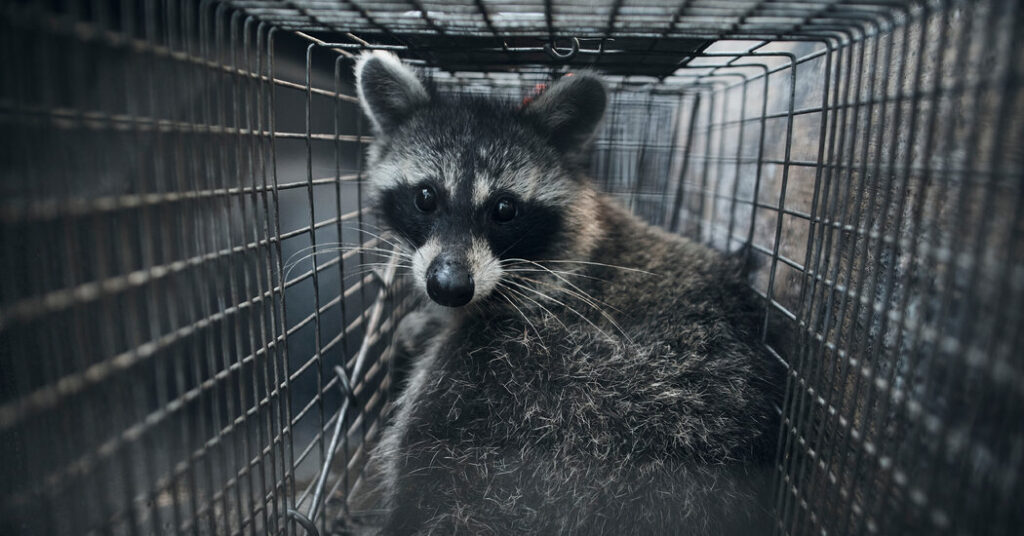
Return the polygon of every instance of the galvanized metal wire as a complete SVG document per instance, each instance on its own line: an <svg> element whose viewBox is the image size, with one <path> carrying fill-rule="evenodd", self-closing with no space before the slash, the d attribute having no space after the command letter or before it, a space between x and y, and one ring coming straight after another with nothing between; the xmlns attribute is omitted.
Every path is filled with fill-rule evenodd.
<svg viewBox="0 0 1024 536"><path fill-rule="evenodd" d="M394 391L389 363L391 332L411 303L404 276L379 278L389 245L368 207L362 176L367 131L351 86L352 56L365 48L393 50L418 67L442 91L474 92L521 99L559 73L587 67L604 73L613 92L609 112L594 144L590 173L601 187L648 221L722 249L749 255L755 268L750 284L764 301L763 344L789 368L776 463L775 534L1010 534L1023 524L1024 348L1024 71L1022 7L1014 0L771 2L761 0L441 2L212 0L131 2L82 0L62 3L15 1L0 7L0 438L0 534L328 534L374 516L365 463Z"/></svg>

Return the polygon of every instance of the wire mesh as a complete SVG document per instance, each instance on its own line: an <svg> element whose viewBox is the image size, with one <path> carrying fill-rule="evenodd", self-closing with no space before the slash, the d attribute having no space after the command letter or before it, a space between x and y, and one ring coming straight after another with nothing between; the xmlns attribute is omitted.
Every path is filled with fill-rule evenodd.
<svg viewBox="0 0 1024 536"><path fill-rule="evenodd" d="M374 333L364 330L380 285L358 265L375 260L372 218L362 197L361 148L366 142L345 69L311 78L314 69L291 56L277 62L274 55L305 46L266 23L216 3L70 4L60 12L30 3L4 7L2 55L16 76L3 76L3 255L5 268L0 319L4 392L0 414L3 473L3 533L152 533L261 534L285 531L287 509L308 507L311 483L326 458L326 437L345 398L330 367L340 363L351 367L361 345L377 356L382 355L395 307L387 299L387 318ZM385 368L377 363L352 389L357 403L345 417L344 458L354 468L386 398ZM350 490L354 477L343 466L329 485Z"/></svg>
<svg viewBox="0 0 1024 536"><path fill-rule="evenodd" d="M366 48L393 50L421 69L439 89L521 98L564 71L587 68L603 72L613 93L608 113L594 144L590 172L601 187L646 220L723 250L744 251L756 262L750 284L764 301L764 343L789 367L777 459L774 532L781 534L953 533L1010 534L1024 523L1021 505L1024 423L1024 317L1024 105L1021 6L1013 0L774 2L747 0L555 2L162 1L10 2L0 8L0 133L0 460L0 532L32 534L327 534L364 507L364 463L391 399L390 331L411 304L400 283L368 268L387 261L386 242L367 204L361 172L368 135L351 86L351 56Z"/></svg>

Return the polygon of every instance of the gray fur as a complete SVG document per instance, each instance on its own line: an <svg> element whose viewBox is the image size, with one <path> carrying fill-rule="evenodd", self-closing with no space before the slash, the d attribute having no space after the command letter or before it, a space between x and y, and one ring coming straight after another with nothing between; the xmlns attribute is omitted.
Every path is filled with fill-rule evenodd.
<svg viewBox="0 0 1024 536"><path fill-rule="evenodd" d="M385 136L400 124L403 118L415 108L428 102L428 93L413 73L403 66L394 55L379 52L362 55L356 65L355 70L357 91L365 113L370 117L376 134ZM363 87L373 87L373 91L368 94L363 92Z"/></svg>
<svg viewBox="0 0 1024 536"><path fill-rule="evenodd" d="M565 216L559 230L532 229L526 238L545 235L544 254L531 260L502 260L501 280L493 291L461 309L443 309L446 319L437 333L425 337L420 329L404 339L426 341L375 455L388 514L384 534L747 534L768 528L764 499L778 418L773 406L780 384L778 367L757 343L758 304L735 263L692 241L649 227L591 188L570 156L578 147L555 146L536 108L518 112L496 105L453 105L435 97L376 145L370 174L379 192L404 188L403 179L381 174L430 169L455 186L485 174L457 169L481 153L491 181L540 174L533 202ZM571 84L588 89L589 97L556 84L549 92L592 100L596 78L586 75ZM556 124L579 126L565 135L586 140L596 123L560 118ZM559 110L594 110L593 103L567 107L546 102ZM430 240L455 242L434 229ZM439 325L423 317L412 323L418 326Z"/></svg>

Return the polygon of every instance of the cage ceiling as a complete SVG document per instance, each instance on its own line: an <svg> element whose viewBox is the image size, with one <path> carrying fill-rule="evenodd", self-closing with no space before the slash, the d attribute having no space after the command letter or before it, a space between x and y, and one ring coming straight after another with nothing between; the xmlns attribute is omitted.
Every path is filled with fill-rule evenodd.
<svg viewBox="0 0 1024 536"><path fill-rule="evenodd" d="M842 38L864 26L891 20L912 3L907 1L836 1L770 2L759 0L640 1L578 1L492 2L483 0L446 2L367 2L323 0L299 0L282 3L274 0L243 0L230 3L248 14L287 30L309 32L342 48L361 48L367 43L447 71L505 71L549 65L552 60L572 68L590 68L614 75L666 78L715 41L726 39L813 40Z"/></svg>

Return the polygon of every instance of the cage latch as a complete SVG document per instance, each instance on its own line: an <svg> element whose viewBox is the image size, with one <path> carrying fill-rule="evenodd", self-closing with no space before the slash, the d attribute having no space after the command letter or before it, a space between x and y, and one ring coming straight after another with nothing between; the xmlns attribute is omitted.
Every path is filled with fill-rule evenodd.
<svg viewBox="0 0 1024 536"><path fill-rule="evenodd" d="M568 61L577 55L580 49L580 43L578 38L574 37L571 40L571 48L566 52L562 52L557 49L555 45L554 39L544 45L543 49L553 60L560 61Z"/></svg>

